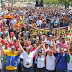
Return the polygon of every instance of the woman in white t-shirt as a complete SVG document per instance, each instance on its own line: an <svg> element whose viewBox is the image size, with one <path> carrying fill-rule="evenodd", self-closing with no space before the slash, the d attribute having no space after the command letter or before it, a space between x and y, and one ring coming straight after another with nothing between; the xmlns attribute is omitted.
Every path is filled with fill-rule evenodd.
<svg viewBox="0 0 72 72"><path fill-rule="evenodd" d="M42 55L42 49L40 49L36 51L37 59L37 72L45 72L45 58L46 50L44 45L42 44L41 43L40 48L43 48L44 52Z"/></svg>

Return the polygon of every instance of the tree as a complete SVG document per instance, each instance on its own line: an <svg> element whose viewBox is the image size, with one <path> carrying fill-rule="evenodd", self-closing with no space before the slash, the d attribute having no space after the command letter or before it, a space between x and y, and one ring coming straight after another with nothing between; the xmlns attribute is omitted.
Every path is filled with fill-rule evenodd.
<svg viewBox="0 0 72 72"><path fill-rule="evenodd" d="M71 3L71 8L72 6L72 1Z"/></svg>
<svg viewBox="0 0 72 72"><path fill-rule="evenodd" d="M62 3L65 7L65 8L69 8L70 2L69 4L69 0L63 0Z"/></svg>

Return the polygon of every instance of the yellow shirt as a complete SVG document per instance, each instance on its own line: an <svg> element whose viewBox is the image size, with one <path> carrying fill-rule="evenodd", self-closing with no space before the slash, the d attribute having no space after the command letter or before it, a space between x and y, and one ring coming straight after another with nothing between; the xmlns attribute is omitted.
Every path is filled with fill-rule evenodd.
<svg viewBox="0 0 72 72"><path fill-rule="evenodd" d="M8 70L16 70L17 68L17 64L18 56L18 54L19 56L18 51L15 51L13 54L11 51L5 50L4 53L7 57L6 68Z"/></svg>

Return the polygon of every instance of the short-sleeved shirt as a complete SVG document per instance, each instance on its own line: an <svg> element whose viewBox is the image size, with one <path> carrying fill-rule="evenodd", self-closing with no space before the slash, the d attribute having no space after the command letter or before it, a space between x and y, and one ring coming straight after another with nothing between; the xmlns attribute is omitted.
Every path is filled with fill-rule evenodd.
<svg viewBox="0 0 72 72"><path fill-rule="evenodd" d="M66 42L63 44L62 42L58 42L57 45L60 47L64 47L66 50L68 46L68 42Z"/></svg>
<svg viewBox="0 0 72 72"><path fill-rule="evenodd" d="M56 59L57 59L57 61L59 60L59 62L57 63L56 69L63 70L67 69L67 54L65 53L62 55L62 58L60 59L61 55L60 52L57 51L57 53L56 53ZM60 60L59 59L60 59Z"/></svg>
<svg viewBox="0 0 72 72"><path fill-rule="evenodd" d="M25 68L29 68L32 67L33 63L33 58L35 55L35 50L31 52L30 52L29 56L25 50L23 53L23 65Z"/></svg>
<svg viewBox="0 0 72 72"><path fill-rule="evenodd" d="M67 69L72 71L72 56L69 52L69 55L67 55Z"/></svg>
<svg viewBox="0 0 72 72"><path fill-rule="evenodd" d="M15 23L15 29L16 31L17 27L20 27L19 23Z"/></svg>
<svg viewBox="0 0 72 72"><path fill-rule="evenodd" d="M6 63L7 59L6 55L4 55L3 59L3 63ZM8 47L8 51L11 51L10 47L9 49Z"/></svg>

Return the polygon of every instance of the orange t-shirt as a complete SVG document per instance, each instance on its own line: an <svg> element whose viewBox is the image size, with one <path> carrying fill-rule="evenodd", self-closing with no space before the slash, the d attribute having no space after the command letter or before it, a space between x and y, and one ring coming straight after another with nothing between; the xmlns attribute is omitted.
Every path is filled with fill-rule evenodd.
<svg viewBox="0 0 72 72"><path fill-rule="evenodd" d="M8 15L3 16L6 18L8 18Z"/></svg>
<svg viewBox="0 0 72 72"><path fill-rule="evenodd" d="M20 29L20 27L19 23L15 23L15 30L16 30L18 26Z"/></svg>

